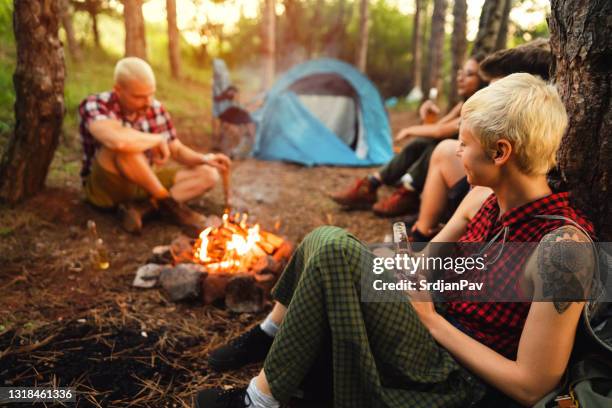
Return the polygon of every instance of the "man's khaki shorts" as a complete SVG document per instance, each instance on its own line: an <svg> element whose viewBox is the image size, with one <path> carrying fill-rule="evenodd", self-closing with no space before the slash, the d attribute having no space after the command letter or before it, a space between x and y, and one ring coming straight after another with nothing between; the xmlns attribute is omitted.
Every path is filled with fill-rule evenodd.
<svg viewBox="0 0 612 408"><path fill-rule="evenodd" d="M144 189L121 176L110 172L101 167L95 159L92 165L90 174L87 176L84 187L85 197L87 201L96 206L102 208L112 208L122 203L133 201L140 201L148 199L149 195ZM171 188L174 183L175 176L179 169L176 167L164 167L159 169L154 170L157 177L165 188Z"/></svg>

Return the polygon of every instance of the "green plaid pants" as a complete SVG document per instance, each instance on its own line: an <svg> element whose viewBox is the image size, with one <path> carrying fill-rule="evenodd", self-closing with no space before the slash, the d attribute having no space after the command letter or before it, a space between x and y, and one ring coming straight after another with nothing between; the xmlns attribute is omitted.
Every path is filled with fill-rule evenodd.
<svg viewBox="0 0 612 408"><path fill-rule="evenodd" d="M373 255L361 242L344 230L334 227L321 227L310 233L299 246L273 291L275 299L289 308L264 364L264 370L274 397L283 402L288 401L309 371L325 341L331 341L333 377L333 398L335 407L468 407L478 401L484 393L484 385L455 361L445 349L438 345L421 322L409 301L381 302L361 302L361 273L371 273Z"/></svg>

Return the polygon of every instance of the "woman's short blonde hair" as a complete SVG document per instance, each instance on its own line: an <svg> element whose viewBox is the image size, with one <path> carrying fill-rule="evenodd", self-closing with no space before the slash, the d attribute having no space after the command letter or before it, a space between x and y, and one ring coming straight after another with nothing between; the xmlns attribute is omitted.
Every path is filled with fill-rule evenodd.
<svg viewBox="0 0 612 408"><path fill-rule="evenodd" d="M506 139L511 143L519 167L525 174L536 175L546 174L556 163L556 154L568 121L566 111L555 87L532 75L525 73L515 73L497 81L476 93L466 101L462 108L462 120L479 140L486 151L494 151L497 140Z"/></svg>

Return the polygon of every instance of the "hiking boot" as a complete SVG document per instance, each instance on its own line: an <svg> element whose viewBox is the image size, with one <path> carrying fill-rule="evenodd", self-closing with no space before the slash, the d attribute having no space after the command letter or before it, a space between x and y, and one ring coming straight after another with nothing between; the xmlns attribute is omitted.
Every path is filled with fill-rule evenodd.
<svg viewBox="0 0 612 408"><path fill-rule="evenodd" d="M229 343L214 350L209 354L208 361L211 367L216 371L224 371L238 368L251 363L261 362L265 359L274 339L262 330L259 324L248 331L230 341Z"/></svg>
<svg viewBox="0 0 612 408"><path fill-rule="evenodd" d="M195 408L244 408L250 406L251 402L250 398L246 392L247 388L243 387L244 388L238 388L226 390L216 388L203 390L198 392L195 399Z"/></svg>
<svg viewBox="0 0 612 408"><path fill-rule="evenodd" d="M148 215L152 213L154 209L153 205L148 201L141 202L133 202L123 203L118 206L118 211L122 228L126 231L133 234L140 234L143 226L143 219Z"/></svg>
<svg viewBox="0 0 612 408"><path fill-rule="evenodd" d="M171 197L167 197L156 202L157 206L161 212L175 223L184 227L191 236L198 236L200 232L206 228L207 224L207 220L205 216L197 212L190 209L186 204L178 202Z"/></svg>
<svg viewBox="0 0 612 408"><path fill-rule="evenodd" d="M386 217L390 217L417 212L419 208L419 194L415 191L411 191L400 185L390 197L376 202L372 208L375 214Z"/></svg>
<svg viewBox="0 0 612 408"><path fill-rule="evenodd" d="M120 204L118 207L118 211L121 222L121 227L126 231L133 234L140 234L142 227L142 218L140 213L133 205L129 204Z"/></svg>
<svg viewBox="0 0 612 408"><path fill-rule="evenodd" d="M356 181L353 186L346 190L330 194L330 198L339 204L351 209L370 209L377 199L377 189L372 186L368 178L366 177Z"/></svg>

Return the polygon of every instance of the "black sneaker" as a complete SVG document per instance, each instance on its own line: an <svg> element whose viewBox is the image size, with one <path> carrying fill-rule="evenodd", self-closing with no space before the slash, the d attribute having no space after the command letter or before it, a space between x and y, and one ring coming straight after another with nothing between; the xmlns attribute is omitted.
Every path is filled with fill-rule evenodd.
<svg viewBox="0 0 612 408"><path fill-rule="evenodd" d="M274 338L265 333L258 324L248 331L230 341L229 343L214 350L209 354L208 361L211 367L217 371L224 371L239 368L247 364L265 361L266 356L272 345Z"/></svg>
<svg viewBox="0 0 612 408"><path fill-rule="evenodd" d="M246 387L244 388L240 388L224 390L218 388L203 390L197 393L195 400L195 408L243 408L251 406L251 401L246 392Z"/></svg>

